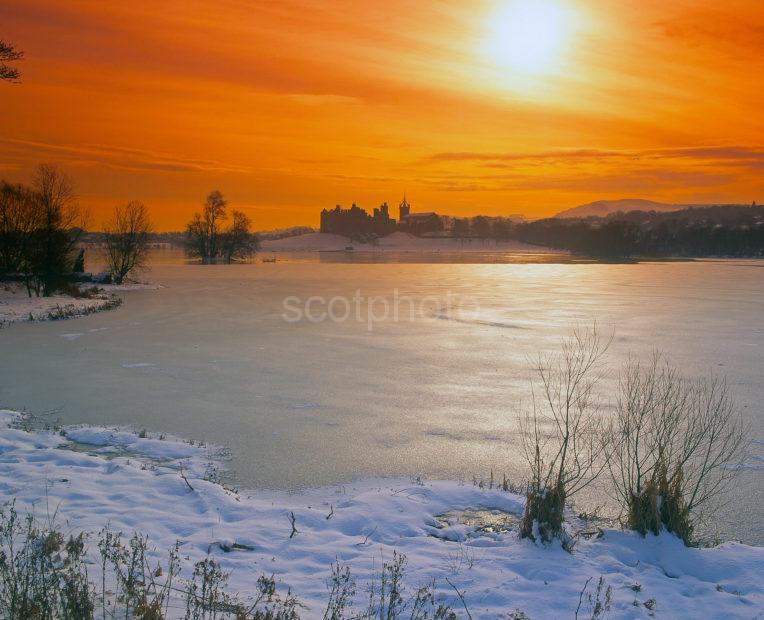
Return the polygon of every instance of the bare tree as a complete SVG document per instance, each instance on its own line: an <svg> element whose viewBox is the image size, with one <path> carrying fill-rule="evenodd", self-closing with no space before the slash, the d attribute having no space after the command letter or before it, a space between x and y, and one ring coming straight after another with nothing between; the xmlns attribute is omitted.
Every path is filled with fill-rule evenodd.
<svg viewBox="0 0 764 620"><path fill-rule="evenodd" d="M227 219L226 207L227 203L220 191L214 190L207 195L202 212L195 214L191 222L187 225L186 234L187 241L186 245L188 254L201 258L203 264L212 263L220 254L219 239L221 222Z"/></svg>
<svg viewBox="0 0 764 620"><path fill-rule="evenodd" d="M213 263L219 260L229 263L236 259L247 258L259 249L259 240L250 230L251 220L242 212L233 210L231 227L222 229L222 222L228 219L226 209L227 203L222 194L217 190L208 194L202 213L196 213L186 229L186 250L189 255L200 258L203 264Z"/></svg>
<svg viewBox="0 0 764 620"><path fill-rule="evenodd" d="M12 184L2 181L0 185L0 274L22 274L29 270L27 262L32 235L39 225L40 213L34 193L28 188L20 184Z"/></svg>
<svg viewBox="0 0 764 620"><path fill-rule="evenodd" d="M250 220L248 216L242 212L238 211L232 211L232 224L230 228L221 235L220 243L222 256L226 263L230 263L236 259L244 259L249 257L259 249L259 241L256 235L250 232Z"/></svg>
<svg viewBox="0 0 764 620"><path fill-rule="evenodd" d="M20 73L18 69L14 67L4 64L7 62L14 62L23 59L24 55L22 51L16 49L13 45L0 39L0 80L7 81L17 81L20 77Z"/></svg>
<svg viewBox="0 0 764 620"><path fill-rule="evenodd" d="M44 164L38 167L33 182L36 206L39 211L39 222L33 236L28 259L32 285L38 295L42 289L43 296L49 296L63 283L66 274L72 272L73 258L73 251L81 235L85 216L78 206L72 180L54 165Z"/></svg>
<svg viewBox="0 0 764 620"><path fill-rule="evenodd" d="M595 324L591 329L576 329L571 337L563 340L561 353L552 357L540 357L537 364L541 395L533 397L533 409L523 422L522 429L524 455L530 467L531 477L520 536L548 541L561 533L565 501L592 483L606 466L606 445L600 440L603 427L595 389L602 375L602 359L611 341L602 341Z"/></svg>
<svg viewBox="0 0 764 620"><path fill-rule="evenodd" d="M612 444L612 456L609 467L616 495L627 514L628 525L644 534L648 530L657 533L663 526L690 544L696 522L702 519L705 508L722 493L737 472L736 465L743 461L748 445L748 428L730 396L726 381L717 377L688 381L657 352L647 364L631 359L622 372L617 412L608 436Z"/></svg>
<svg viewBox="0 0 764 620"><path fill-rule="evenodd" d="M113 282L120 284L128 274L144 267L148 251L148 245L149 237L152 227L148 211L143 203L136 201L132 201L115 207L111 220L107 224L105 231L106 249L108 266Z"/></svg>

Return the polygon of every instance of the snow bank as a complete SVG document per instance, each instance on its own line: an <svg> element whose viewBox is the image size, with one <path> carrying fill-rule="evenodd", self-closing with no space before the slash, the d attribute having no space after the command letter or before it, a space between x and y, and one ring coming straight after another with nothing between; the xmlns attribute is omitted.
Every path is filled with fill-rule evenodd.
<svg viewBox="0 0 764 620"><path fill-rule="evenodd" d="M545 547L519 540L514 531L491 531L463 523L451 512L469 508L493 509L516 515L522 511L523 498L509 493L446 481L368 480L344 486L295 492L234 492L203 478L211 455L209 449L173 438L139 437L123 429L66 427L63 435L50 431L29 432L12 427L19 414L0 410L0 500L16 498L17 508L32 507L39 513L57 508L59 520L71 531L95 531L109 523L114 530L146 532L154 546L164 550L180 540L181 554L196 562L210 550L230 573L230 591L250 592L258 574L274 574L281 588L289 585L307 607L300 613L307 618L322 618L329 564L337 558L349 564L358 582L357 605L362 606L367 596L362 584L397 550L407 555L411 588L435 580L440 595L457 609L461 606L446 578L463 593L473 618L503 618L518 608L533 618L572 618L586 580L602 575L613 590L613 617L642 619L652 613L644 604L653 598L656 617L750 618L764 616L764 549L730 542L712 549L688 549L670 535L640 537L636 534L606 528L599 537L581 538L571 554L556 545ZM290 539L289 511L294 512L298 534Z"/></svg>
<svg viewBox="0 0 764 620"><path fill-rule="evenodd" d="M261 252L303 252L326 251L335 251L344 250L346 246L354 245L350 239L339 235L324 233L309 233L275 240L265 240L261 242Z"/></svg>
<svg viewBox="0 0 764 620"><path fill-rule="evenodd" d="M6 323L31 320L36 321L60 318L72 318L111 308L119 304L119 299L115 296L106 292L98 294L90 298L76 298L65 295L56 295L49 297L29 297L24 287L16 284L0 284L0 325Z"/></svg>
<svg viewBox="0 0 764 620"><path fill-rule="evenodd" d="M119 285L111 284L93 285L89 283L82 284L79 288L86 289L96 286L100 291L89 298L76 298L66 295L57 295L49 297L29 297L24 287L16 283L0 284L0 326L6 323L25 321L36 321L66 318L73 318L112 308L120 304L120 300L115 293L139 290L155 290L162 287L157 283L130 282Z"/></svg>
<svg viewBox="0 0 764 620"><path fill-rule="evenodd" d="M68 426L63 431L66 438L77 443L96 448L105 448L107 452L118 450L138 456L148 457L153 459L170 460L184 459L204 457L208 450L202 445L192 444L173 437L164 437L160 438L145 436L123 428L108 429L103 427L81 426Z"/></svg>

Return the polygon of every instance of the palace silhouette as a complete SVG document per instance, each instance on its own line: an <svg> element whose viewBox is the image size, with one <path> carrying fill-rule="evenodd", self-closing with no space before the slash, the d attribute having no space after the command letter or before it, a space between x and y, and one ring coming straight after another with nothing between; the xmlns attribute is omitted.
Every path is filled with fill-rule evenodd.
<svg viewBox="0 0 764 620"><path fill-rule="evenodd" d="M372 216L354 203L349 209L344 209L338 204L332 210L323 209L320 218L320 232L325 233L330 233L342 235L354 239L363 240L386 236L397 230L418 235L437 232L443 230L443 219L436 212L412 213L410 204L405 195L399 205L399 215L398 220L390 217L388 202L383 203L378 207L374 208Z"/></svg>

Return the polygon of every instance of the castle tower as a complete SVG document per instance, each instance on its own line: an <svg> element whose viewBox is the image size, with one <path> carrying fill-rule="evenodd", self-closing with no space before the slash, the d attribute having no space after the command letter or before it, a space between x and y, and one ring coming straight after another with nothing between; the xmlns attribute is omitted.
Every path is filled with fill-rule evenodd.
<svg viewBox="0 0 764 620"><path fill-rule="evenodd" d="M399 206L399 221L401 221L409 216L410 212L410 205L407 201L405 193L404 194L403 199Z"/></svg>

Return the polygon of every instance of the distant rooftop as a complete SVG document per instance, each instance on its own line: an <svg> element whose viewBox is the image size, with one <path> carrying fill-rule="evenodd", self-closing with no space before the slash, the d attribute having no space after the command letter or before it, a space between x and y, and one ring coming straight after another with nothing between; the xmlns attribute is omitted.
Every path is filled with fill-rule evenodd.
<svg viewBox="0 0 764 620"><path fill-rule="evenodd" d="M423 218L428 217L437 216L437 213L433 212L425 212L421 213L409 213L407 217L408 219L417 218Z"/></svg>

